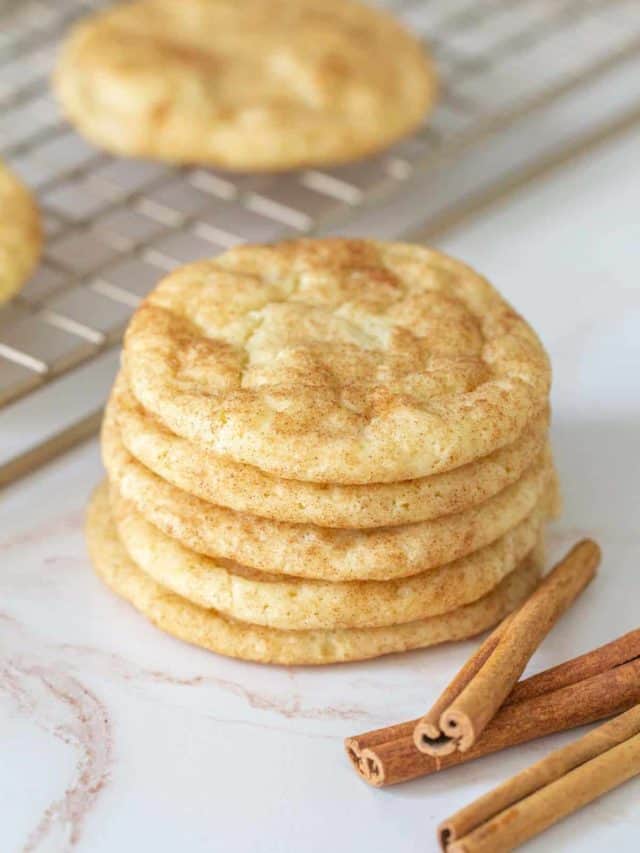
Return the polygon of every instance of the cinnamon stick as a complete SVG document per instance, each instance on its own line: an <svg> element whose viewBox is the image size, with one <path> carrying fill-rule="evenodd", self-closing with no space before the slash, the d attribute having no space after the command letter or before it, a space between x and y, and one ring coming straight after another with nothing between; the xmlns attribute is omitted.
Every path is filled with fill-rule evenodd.
<svg viewBox="0 0 640 853"><path fill-rule="evenodd" d="M608 643L584 654L543 671L517 683L505 701L505 704L522 701L580 681L640 657L640 629L635 629Z"/></svg>
<svg viewBox="0 0 640 853"><path fill-rule="evenodd" d="M446 755L458 750L464 752L472 748L482 732L501 706L522 673L534 652L559 618L593 578L600 560L600 547L591 540L582 540L559 562L522 606L495 630L459 672L427 714L418 721L414 731L414 743L420 751L436 757Z"/></svg>
<svg viewBox="0 0 640 853"><path fill-rule="evenodd" d="M500 853L511 850L577 809L640 772L640 704L571 743L552 753L456 813L439 827L438 834L441 848L449 853Z"/></svg>
<svg viewBox="0 0 640 853"><path fill-rule="evenodd" d="M620 712L640 701L640 628L602 647L518 683L476 745L466 753L454 752L444 756L434 757L416 750L413 738L416 719L348 738L345 742L346 751L357 772L366 782L377 787L392 785L432 773L508 747L556 732L586 724Z"/></svg>
<svg viewBox="0 0 640 853"><path fill-rule="evenodd" d="M455 751L457 741L442 732L440 725L441 716L454 701L467 684L477 675L496 649L499 643L513 619L514 613L510 615L500 623L462 667L454 678L441 694L428 713L417 722L414 733L416 739L416 746L422 751L434 756L445 755Z"/></svg>

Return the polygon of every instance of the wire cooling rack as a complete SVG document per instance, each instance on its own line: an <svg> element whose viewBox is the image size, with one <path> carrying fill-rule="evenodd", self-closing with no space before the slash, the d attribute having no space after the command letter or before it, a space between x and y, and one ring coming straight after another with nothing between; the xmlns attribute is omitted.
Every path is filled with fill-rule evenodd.
<svg viewBox="0 0 640 853"><path fill-rule="evenodd" d="M640 55L640 13L635 0L402 0L384 3L426 41L437 62L442 91L439 106L414 136L402 141L380 155L337 168L307 170L275 176L235 175L207 168L173 168L162 164L111 157L83 140L62 118L48 84L59 42L75 19L105 4L83 0L0 2L0 156L37 193L46 228L46 244L40 266L17 299L0 311L0 433L6 412L15 433L17 407L27 398L118 345L132 311L163 273L182 263L215 254L237 243L319 232L346 223L363 209L400 193L434 166L459 155L583 82L631 56ZM0 460L0 475L18 451L10 450ZM71 413L62 427L73 436L75 414ZM40 440L36 435L28 446L31 454Z"/></svg>

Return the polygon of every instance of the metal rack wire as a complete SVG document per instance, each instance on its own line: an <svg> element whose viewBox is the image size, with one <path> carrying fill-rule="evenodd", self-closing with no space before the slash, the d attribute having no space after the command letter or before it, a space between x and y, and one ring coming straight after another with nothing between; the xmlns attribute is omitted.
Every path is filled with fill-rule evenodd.
<svg viewBox="0 0 640 853"><path fill-rule="evenodd" d="M378 156L345 166L271 176L233 175L206 168L174 168L156 163L116 158L98 150L76 134L62 118L47 85L59 41L74 20L104 3L85 0L59 0L55 5L39 0L26 0L0 15L0 155L37 193L46 224L47 239L41 266L16 300L0 311L0 427L3 407L117 345L134 308L163 272L184 262L211 255L240 242L273 240L287 235L317 233L353 218L364 208L402 192L415 177L427 175L435 164L451 161L482 140L627 57L640 54L640 16L633 0L397 0L385 4L427 41L437 63L442 85L441 103L419 132Z"/></svg>

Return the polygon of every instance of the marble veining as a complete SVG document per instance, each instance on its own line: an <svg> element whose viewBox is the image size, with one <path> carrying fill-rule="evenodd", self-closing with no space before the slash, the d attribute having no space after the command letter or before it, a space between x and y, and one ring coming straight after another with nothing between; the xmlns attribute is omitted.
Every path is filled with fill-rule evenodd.
<svg viewBox="0 0 640 853"><path fill-rule="evenodd" d="M344 736L421 714L474 646L466 642L369 662L318 669L267 667L223 659L161 634L100 584L91 572L82 536L83 512L89 492L102 476L97 443L92 441L4 492L0 507L0 852L161 853L316 853L417 853L434 849L435 826L442 817L572 737L571 733L527 745L390 791L374 791L358 781L342 752ZM540 331L554 363L553 444L564 492L565 513L549 534L550 560L585 534L598 539L605 553L601 573L535 654L530 673L593 648L640 624L638 456L640 329L637 277L639 171L628 168L637 158L637 132L485 216L446 241L443 248L486 273ZM639 780L635 780L529 844L528 852L593 853L606 847L630 853L640 849Z"/></svg>
<svg viewBox="0 0 640 853"><path fill-rule="evenodd" d="M108 711L104 703L89 689L78 680L54 667L47 667L20 657L10 657L0 665L0 690L12 700L20 711L32 718L39 727L71 748L75 754L75 771L61 795L48 806L26 838L23 850L27 853L57 844L59 849L72 848L81 838L85 817L108 781L112 755L112 734Z"/></svg>

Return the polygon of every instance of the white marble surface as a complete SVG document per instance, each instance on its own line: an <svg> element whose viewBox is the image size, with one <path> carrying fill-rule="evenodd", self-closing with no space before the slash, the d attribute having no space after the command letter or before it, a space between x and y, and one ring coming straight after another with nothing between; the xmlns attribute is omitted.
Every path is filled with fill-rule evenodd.
<svg viewBox="0 0 640 853"><path fill-rule="evenodd" d="M266 668L219 658L165 637L100 586L90 571L80 528L87 494L102 474L94 441L7 491L0 505L0 851L177 851L358 851L434 851L436 823L453 810L570 737L559 736L387 791L371 790L355 777L342 752L343 736L419 714L469 653L469 643L367 663L318 670ZM637 131L490 213L442 242L445 248L483 270L536 326L552 353L555 370L555 448L564 486L566 511L551 537L555 554L585 532L598 538L606 555L600 577L555 630L535 658L532 669L546 667L616 636L640 623L639 443L640 289L638 278L640 236L638 152L640 137ZM530 851L640 850L640 780L635 780L531 843Z"/></svg>

